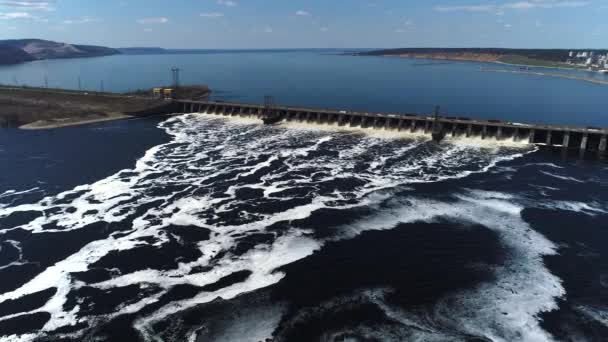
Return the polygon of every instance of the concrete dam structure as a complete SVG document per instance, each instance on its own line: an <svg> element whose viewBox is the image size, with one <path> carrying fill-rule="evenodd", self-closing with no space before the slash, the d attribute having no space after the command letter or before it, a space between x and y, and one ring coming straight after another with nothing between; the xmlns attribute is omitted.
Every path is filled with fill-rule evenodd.
<svg viewBox="0 0 608 342"><path fill-rule="evenodd" d="M480 120L461 117L450 117L442 116L435 118L431 115L422 115L406 113L398 114L356 112L279 106L268 107L263 105L244 104L221 102L178 100L179 111L183 113L205 113L226 116L248 117L262 119L271 111L273 115L279 115L283 121L322 124L331 124L344 127L355 127L381 129L417 133L432 134L433 129L438 123L446 136L502 140L511 140L517 142L557 147L561 147L565 150L577 149L583 152L594 152L601 158L606 156L608 137L608 129L514 123L495 120Z"/></svg>

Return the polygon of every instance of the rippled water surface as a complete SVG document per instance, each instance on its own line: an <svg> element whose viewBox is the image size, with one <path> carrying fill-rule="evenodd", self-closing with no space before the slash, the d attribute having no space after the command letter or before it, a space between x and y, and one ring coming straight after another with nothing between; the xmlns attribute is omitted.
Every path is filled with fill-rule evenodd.
<svg viewBox="0 0 608 342"><path fill-rule="evenodd" d="M314 126L268 127L243 119L227 119L211 115L186 114L163 121L143 120L60 130L48 136L31 137L32 141L70 141L72 135L88 130L90 151L98 151L97 161L75 167L102 175L74 180L59 175L84 158L64 159L57 165L36 160L20 161L25 176L7 176L0 184L0 341L291 341L502 341L605 340L608 336L608 257L604 248L608 239L608 169L604 163L565 161L525 145L505 145L454 140L437 145L422 138L379 130L346 130ZM0 146L0 161L16 163L20 156L10 153L20 139L5 139ZM47 146L39 146L39 154L55 161L62 159ZM48 168L47 173L25 172L36 165ZM164 131L168 138L149 138Z"/></svg>
<svg viewBox="0 0 608 342"><path fill-rule="evenodd" d="M171 67L181 67L181 81L185 84L207 84L213 91L213 99L251 103L261 103L265 95L273 95L277 104L362 111L402 113L430 113L439 104L443 113L454 116L547 124L607 127L608 123L604 113L607 85L545 76L483 71L489 69L520 71L518 67L496 64L469 62L453 62L380 57L344 56L342 50L295 50L290 51L218 51L200 54L164 55L118 55L109 57L39 61L9 66L0 66L0 84L26 84L32 86L43 86L47 80L50 87L74 89L99 90L102 80L105 90L122 92L138 89L148 89L171 83ZM532 68L534 72L560 73L606 81L608 75L578 70L563 70Z"/></svg>

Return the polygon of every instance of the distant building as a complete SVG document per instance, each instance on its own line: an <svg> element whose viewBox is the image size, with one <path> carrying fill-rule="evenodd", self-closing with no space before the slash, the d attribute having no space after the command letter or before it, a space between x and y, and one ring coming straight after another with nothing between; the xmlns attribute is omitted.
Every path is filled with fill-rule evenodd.
<svg viewBox="0 0 608 342"><path fill-rule="evenodd" d="M586 52L582 52L581 57L582 58L588 58L588 53Z"/></svg>
<svg viewBox="0 0 608 342"><path fill-rule="evenodd" d="M574 51L570 51L569 53L569 57L572 57L570 58L574 57Z"/></svg>
<svg viewBox="0 0 608 342"><path fill-rule="evenodd" d="M593 60L592 58L588 58L586 62L587 67L588 66L591 66L593 64Z"/></svg>

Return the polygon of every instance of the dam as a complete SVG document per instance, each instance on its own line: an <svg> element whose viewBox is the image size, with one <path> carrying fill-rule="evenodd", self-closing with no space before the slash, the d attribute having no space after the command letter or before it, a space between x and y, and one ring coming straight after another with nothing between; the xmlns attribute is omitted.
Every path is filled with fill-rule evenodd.
<svg viewBox="0 0 608 342"><path fill-rule="evenodd" d="M608 129L588 127L587 128L577 127L515 123L496 120L482 120L460 117L440 116L436 118L430 115L407 113L373 113L280 106L269 107L262 105L207 101L175 100L180 113L205 113L218 115L257 118L263 118L270 110L275 115L279 115L283 121L322 124L330 124L345 127L355 127L428 134L430 138L435 124L439 123L446 136L487 139L502 141L508 140L525 143L555 147L567 150L577 149L582 153L590 152L595 153L602 159L606 156L608 141Z"/></svg>

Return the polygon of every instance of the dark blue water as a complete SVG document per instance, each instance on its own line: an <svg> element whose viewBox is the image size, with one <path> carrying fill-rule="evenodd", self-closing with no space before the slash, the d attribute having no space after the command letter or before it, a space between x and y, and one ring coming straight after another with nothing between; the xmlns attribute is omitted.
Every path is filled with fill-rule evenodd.
<svg viewBox="0 0 608 342"><path fill-rule="evenodd" d="M200 114L164 118L147 118L36 132L5 129L0 134L0 341L200 341L605 341L608 337L608 168L605 162L570 160L526 145L450 140L438 145L417 137L380 130L343 130L314 126L261 126L258 122ZM404 70L474 70L473 64L413 66L411 61L320 55L320 60L402 65ZM234 74L228 72L223 80L226 98L254 100ZM353 102L372 107L388 105L372 97L352 97ZM310 62L287 51L283 65ZM346 85L332 89L338 99L353 90ZM258 60L281 60L267 54L243 57ZM487 100L468 96L472 108ZM551 82L546 80L515 78L516 82ZM300 96L298 104L323 99ZM107 59L74 61L95 64ZM373 71L367 77L382 85ZM139 81L124 77L124 84ZM565 82L576 89L581 83ZM292 94L274 83L274 88Z"/></svg>
<svg viewBox="0 0 608 342"><path fill-rule="evenodd" d="M171 80L171 67L182 68L182 82L188 84L208 84L215 92L215 98L245 102L261 102L264 95L274 95L280 104L385 112L409 112L430 113L436 105L441 105L444 112L453 115L524 122L607 127L608 120L604 114L606 86L580 81L530 75L481 72L479 67L512 69L514 67L476 63L451 63L393 58L340 56L337 51L321 51L250 52L174 55L116 56L86 59L42 61L14 66L0 67L0 83L42 86L47 75L50 87L78 89L78 77L84 89L99 90L102 79L106 90L125 91L169 84ZM586 71L553 71L560 72L589 77ZM608 76L595 73L593 77L608 80Z"/></svg>

